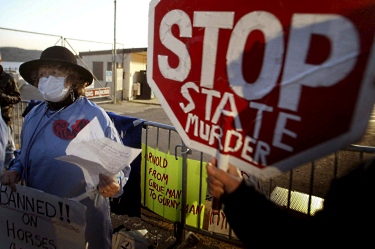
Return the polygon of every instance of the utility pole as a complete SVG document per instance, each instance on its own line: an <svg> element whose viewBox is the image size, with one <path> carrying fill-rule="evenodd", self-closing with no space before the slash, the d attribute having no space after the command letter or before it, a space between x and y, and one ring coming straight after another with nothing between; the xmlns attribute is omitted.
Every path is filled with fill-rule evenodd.
<svg viewBox="0 0 375 249"><path fill-rule="evenodd" d="M117 80L116 73L117 69L116 64L116 0L114 0L114 37L113 50L113 54L112 71L112 80L114 84L113 83L114 91L114 104L116 104L116 100L117 84Z"/></svg>

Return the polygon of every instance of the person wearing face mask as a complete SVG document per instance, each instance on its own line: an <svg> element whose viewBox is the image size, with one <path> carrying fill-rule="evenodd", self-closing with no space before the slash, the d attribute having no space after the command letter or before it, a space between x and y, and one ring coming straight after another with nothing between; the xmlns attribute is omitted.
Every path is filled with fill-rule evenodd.
<svg viewBox="0 0 375 249"><path fill-rule="evenodd" d="M14 190L20 180L30 187L64 198L73 198L85 193L87 188L82 169L74 164L54 159L64 155L68 145L85 126L96 117L106 137L121 143L119 135L115 127L109 117L103 109L85 97L85 87L92 83L93 77L89 71L78 65L75 55L65 47L53 46L44 50L39 59L23 63L19 70L22 77L28 82L38 88L45 101L33 107L25 117L21 135L21 147L20 154L8 171L4 172L1 177L1 184L10 185ZM81 201L87 208L86 215L86 229L85 234L87 249L110 249L112 241L112 227L110 213L109 197L119 197L122 193L125 182L123 173L119 172L116 177L111 176L99 175L100 182L97 187L98 191Z"/></svg>

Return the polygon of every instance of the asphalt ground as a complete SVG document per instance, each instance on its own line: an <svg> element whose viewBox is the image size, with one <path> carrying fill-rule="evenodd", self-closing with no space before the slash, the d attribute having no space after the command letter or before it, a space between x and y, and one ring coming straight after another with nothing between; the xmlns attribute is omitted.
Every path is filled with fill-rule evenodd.
<svg viewBox="0 0 375 249"><path fill-rule="evenodd" d="M157 98L153 98L148 100L140 100L120 101L115 104L113 103L98 103L101 107L107 111L111 111L116 113L120 115L134 117L146 120L146 121L150 121L169 125L173 125L172 124L164 110L160 104Z"/></svg>

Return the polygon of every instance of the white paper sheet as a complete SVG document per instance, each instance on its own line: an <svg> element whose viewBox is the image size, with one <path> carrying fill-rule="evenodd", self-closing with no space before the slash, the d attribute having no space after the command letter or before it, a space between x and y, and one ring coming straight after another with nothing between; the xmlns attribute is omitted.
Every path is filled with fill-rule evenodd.
<svg viewBox="0 0 375 249"><path fill-rule="evenodd" d="M132 148L121 144L104 136L104 134L96 117L91 122L84 127L71 142L66 149L66 155L56 158L57 159L75 164L82 168L87 185L91 187L97 185L99 181L99 173L111 176L116 174L127 166L138 156L141 151L141 149Z"/></svg>

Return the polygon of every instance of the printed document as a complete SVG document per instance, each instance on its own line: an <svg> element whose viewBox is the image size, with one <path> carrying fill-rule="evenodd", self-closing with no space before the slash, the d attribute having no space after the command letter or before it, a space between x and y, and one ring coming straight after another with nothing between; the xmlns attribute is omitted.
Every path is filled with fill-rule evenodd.
<svg viewBox="0 0 375 249"><path fill-rule="evenodd" d="M94 118L90 123L85 126L69 144L66 150L66 155L56 158L57 159L75 164L82 168L88 186L93 187L97 185L99 181L99 173L109 176L115 175L122 170L134 160L140 153L141 149L129 147L110 139L105 136L97 118Z"/></svg>

